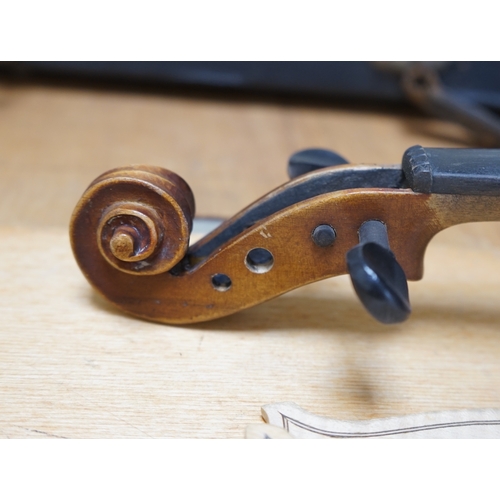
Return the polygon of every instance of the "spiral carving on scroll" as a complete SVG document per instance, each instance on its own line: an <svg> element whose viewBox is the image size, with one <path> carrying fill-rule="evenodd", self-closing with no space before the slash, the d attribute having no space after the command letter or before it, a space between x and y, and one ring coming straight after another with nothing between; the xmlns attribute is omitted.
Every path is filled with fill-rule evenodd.
<svg viewBox="0 0 500 500"><path fill-rule="evenodd" d="M89 244L95 237L101 256L112 266L126 273L144 275L158 274L167 271L180 261L186 253L195 209L193 195L188 185L178 175L163 169L152 167L128 167L109 171L96 179L85 192L73 215L72 222L73 247L78 260L78 247Z"/></svg>

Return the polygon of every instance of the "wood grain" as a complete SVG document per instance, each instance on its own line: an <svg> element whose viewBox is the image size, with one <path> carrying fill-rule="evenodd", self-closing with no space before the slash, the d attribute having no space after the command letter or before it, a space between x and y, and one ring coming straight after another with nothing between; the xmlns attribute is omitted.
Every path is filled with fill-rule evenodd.
<svg viewBox="0 0 500 500"><path fill-rule="evenodd" d="M236 315L201 325L176 327L151 323L124 315L98 298L80 273L72 257L66 232L60 229L29 230L1 228L3 246L0 264L0 284L2 324L0 339L0 434L6 437L243 437L246 424L261 422L260 407L270 402L293 401L314 414L343 419L362 419L450 409L498 407L500 400L500 314L498 306L500 256L496 248L457 248L439 241L440 234L428 250L425 279L409 286L414 313L407 323L390 327L379 325L364 312L345 276L313 284Z"/></svg>
<svg viewBox="0 0 500 500"><path fill-rule="evenodd" d="M408 146L464 146L462 129L423 117L290 103L217 100L199 97L146 95L45 87L0 86L0 307L0 437L243 437L246 424L261 422L260 409L263 404L292 400L308 411L329 417L352 420L437 410L500 407L500 348L498 294L500 287L500 233L498 223L469 224L446 230L431 243L426 256L424 280L409 285L414 313L407 324L385 328L372 320L358 302L346 276L311 284L265 304L209 324L186 327L159 325L127 316L95 296L71 255L67 227L73 209L88 184L105 170L129 164L161 165L182 175L194 190L199 214L230 216L286 180L285 164L292 151L312 146L336 149L354 163L397 163Z"/></svg>

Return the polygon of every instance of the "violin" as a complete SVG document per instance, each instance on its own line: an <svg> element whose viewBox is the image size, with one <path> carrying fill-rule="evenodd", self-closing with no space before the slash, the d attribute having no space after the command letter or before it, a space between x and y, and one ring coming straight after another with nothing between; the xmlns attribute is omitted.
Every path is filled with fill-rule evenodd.
<svg viewBox="0 0 500 500"><path fill-rule="evenodd" d="M189 242L195 211L195 200L190 187L180 176L163 168L147 166L117 168L101 174L88 187L72 213L70 228L71 245L77 262L88 281L101 295L127 313L150 320L170 324L184 324L212 320L246 309L312 282L349 273L356 294L366 310L378 321L387 324L404 322L411 313L407 281L422 279L425 249L434 235L445 228L467 222L500 220L500 150L431 148L413 146L405 152L400 165L354 165L330 150L310 149L293 154L288 163L289 181L253 203L189 247Z"/></svg>

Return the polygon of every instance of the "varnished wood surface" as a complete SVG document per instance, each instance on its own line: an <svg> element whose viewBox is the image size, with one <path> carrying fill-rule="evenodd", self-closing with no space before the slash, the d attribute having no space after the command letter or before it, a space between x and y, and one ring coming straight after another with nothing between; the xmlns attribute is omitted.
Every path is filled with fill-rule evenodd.
<svg viewBox="0 0 500 500"><path fill-rule="evenodd" d="M271 299L291 290L315 281L347 273L346 253L359 243L358 230L366 220L380 220L386 224L392 249L410 281L422 278L425 249L433 236L451 225L476 221L500 221L500 198L416 193L409 189L371 188L347 189L314 197L294 204L252 225L233 238L216 246L212 253L191 266L173 274L167 273L181 258L179 248L187 244L187 236L175 231L180 216L172 207L172 197L157 196L162 184L156 184L153 176L145 186L143 179L149 172L137 170L130 175L113 178L113 182L98 182L87 191L73 214L70 230L71 243L75 257L84 274L97 291L122 310L146 319L172 324L194 323L223 317ZM134 236L141 230L147 232L142 219L130 217L130 206L138 207L134 214L169 212L153 232L163 235L159 250L151 255L148 249L143 260L125 261L114 256L102 229L114 224L115 228L106 231L125 231L126 226ZM265 249L273 260L271 268L263 273L250 272L245 257L255 248ZM317 246L311 238L312 231L322 223L335 228L336 237L334 243L326 247ZM212 277L221 273L231 280L231 286L222 292L212 285ZM175 261L169 258L174 248L178 257ZM344 166L331 169L341 172ZM347 172L356 167L345 166ZM163 248L170 249L167 255Z"/></svg>
<svg viewBox="0 0 500 500"><path fill-rule="evenodd" d="M417 143L427 146L464 146L462 130L419 116L263 102L219 101L202 97L147 95L43 87L2 85L0 89L0 312L0 436L8 437L243 437L246 424L260 422L260 406L277 401L293 401L312 413L343 419L383 417L426 411L500 406L500 349L498 293L500 286L500 231L497 223L472 224L449 229L437 236L427 251L424 280L409 285L414 313L408 323L385 328L369 318L358 302L346 277L331 279L296 290L276 300L209 324L179 327L154 324L126 316L96 297L77 267L70 250L67 226L75 203L92 180L107 169L130 164L161 165L183 176L193 189L199 214L229 216L286 180L285 167L288 155L300 148L316 146L336 149L354 163L397 163L406 148Z"/></svg>

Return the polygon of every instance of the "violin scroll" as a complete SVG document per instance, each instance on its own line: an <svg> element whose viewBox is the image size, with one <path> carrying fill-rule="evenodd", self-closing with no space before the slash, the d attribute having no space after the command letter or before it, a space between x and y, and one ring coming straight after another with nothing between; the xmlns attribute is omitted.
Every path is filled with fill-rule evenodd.
<svg viewBox="0 0 500 500"><path fill-rule="evenodd" d="M107 299L126 312L150 320L173 324L195 323L223 317L253 306L314 281L349 273L358 296L368 312L382 323L395 323L406 320L410 313L407 280L422 279L425 248L434 235L450 226L467 222L500 220L500 150L454 150L414 146L406 151L400 165L351 165L334 153L323 150L307 150L292 156L292 179L247 207L188 248L195 208L193 195L188 185L176 174L157 167L129 167L112 170L100 176L88 187L74 211L70 227L72 247L78 264L93 287Z"/></svg>
<svg viewBox="0 0 500 500"><path fill-rule="evenodd" d="M92 273L92 267L86 268L84 255L90 252L95 256L97 251L111 266L125 273L143 275L151 275L166 272L176 265L186 254L195 210L194 196L186 182L176 174L161 168L140 166L116 169L107 172L99 177L88 187L74 211L71 223L71 234L74 253L80 265L88 273Z"/></svg>

